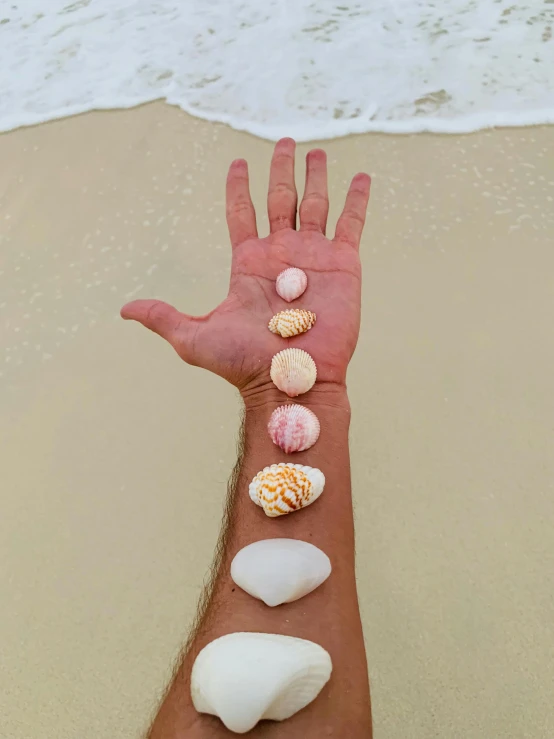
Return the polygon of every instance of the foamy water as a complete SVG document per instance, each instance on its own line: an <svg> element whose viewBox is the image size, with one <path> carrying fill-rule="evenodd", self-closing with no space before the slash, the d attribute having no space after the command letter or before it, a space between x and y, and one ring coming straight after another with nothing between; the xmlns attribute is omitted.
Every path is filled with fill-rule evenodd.
<svg viewBox="0 0 554 739"><path fill-rule="evenodd" d="M94 109L128 107L161 98L197 116L226 123L272 140L287 134L303 141L366 131L405 132L463 132L494 125L523 125L554 122L554 0L531 0L515 5L509 0L435 0L434 4L421 0L264 0L23 0L0 0L0 131Z"/></svg>

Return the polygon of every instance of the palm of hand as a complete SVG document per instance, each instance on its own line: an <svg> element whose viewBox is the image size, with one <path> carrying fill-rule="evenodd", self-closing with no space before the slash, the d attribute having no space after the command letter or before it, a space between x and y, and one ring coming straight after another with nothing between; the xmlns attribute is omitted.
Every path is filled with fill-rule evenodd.
<svg viewBox="0 0 554 739"><path fill-rule="evenodd" d="M286 230L262 239L247 240L234 251L229 295L212 313L195 321L196 325L193 354L199 364L217 373L241 389L266 377L274 354L283 349L294 346L305 350L315 358L318 369L318 380L326 382L344 382L346 369L355 347L359 328L360 266L357 251L346 245L338 246L319 233ZM313 311L317 317L317 327L297 337L285 339L270 332L267 326L272 316L281 310L298 307ZM276 276L289 266L301 267L309 277L307 291L291 305L280 298L275 289ZM192 361L188 328L175 347L185 361Z"/></svg>
<svg viewBox="0 0 554 739"><path fill-rule="evenodd" d="M354 178L333 241L324 236L328 205L325 154L317 150L309 154L306 188L300 210L300 230L296 232L296 191L294 185L294 142L287 138L277 144L270 173L269 212L272 233L264 238L257 238L254 212L249 195L246 163L240 159L231 166L227 187L227 211L233 254L229 295L219 306L205 317L189 317L159 300L137 300L121 309L123 317L137 320L166 339L186 362L203 367L223 377L244 392L260 387L269 381L269 369L273 355L288 347L298 347L308 352L316 361L319 382L343 384L348 363L355 348L359 329L361 272L358 249L369 193L369 178L363 174ZM317 318L315 326L304 334L286 339L272 333L267 326L272 316L281 310L296 307L313 311ZM304 294L292 303L287 303L276 293L275 280L280 271L292 266L302 268L308 276L308 285Z"/></svg>

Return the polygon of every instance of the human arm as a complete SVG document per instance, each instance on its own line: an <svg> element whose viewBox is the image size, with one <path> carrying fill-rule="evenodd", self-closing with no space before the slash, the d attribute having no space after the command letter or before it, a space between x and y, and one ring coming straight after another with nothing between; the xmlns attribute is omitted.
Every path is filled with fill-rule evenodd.
<svg viewBox="0 0 554 739"><path fill-rule="evenodd" d="M357 251L369 193L369 177L360 174L354 179L333 241L327 240L324 235L328 208L325 154L317 149L308 155L306 188L300 210L300 230L295 232L297 207L294 180L294 142L286 139L277 144L271 168L268 203L271 236L258 240L245 163L240 160L231 165L227 188L227 213L234 254L229 297L213 313L199 319L186 316L160 301L135 301L122 309L123 317L137 320L166 338L185 360L216 372L239 388L245 403L242 453L230 484L225 518L213 570L213 576L181 664L152 727L150 739L171 739L233 736L216 718L195 712L190 695L190 672L196 655L211 640L234 631L257 631L298 636L320 644L332 655L333 677L314 702L284 723L262 722L248 735L254 737L346 736L356 739L372 736L366 661L356 593L348 434L350 411L345 383L347 365L355 347L359 328L360 268ZM317 313L317 327L293 341L314 356L318 369L318 383L298 401L315 411L323 429L316 445L304 452L286 456L271 441L266 431L270 413L287 398L268 379L271 357L290 343L266 330L270 317L285 306L275 292L275 276L287 266L301 267L308 275L308 288L301 305ZM315 544L330 557L333 568L330 578L312 593L294 602L271 609L238 588L229 577L230 562L238 550L250 542L278 536L299 539ZM327 483L321 499L301 512L271 520L248 497L248 485L256 473L271 463L289 461L323 469Z"/></svg>

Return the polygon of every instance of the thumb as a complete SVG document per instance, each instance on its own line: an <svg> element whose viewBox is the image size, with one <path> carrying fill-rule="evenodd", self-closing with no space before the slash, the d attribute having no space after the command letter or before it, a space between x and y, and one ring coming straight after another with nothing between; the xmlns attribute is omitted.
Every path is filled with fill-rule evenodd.
<svg viewBox="0 0 554 739"><path fill-rule="evenodd" d="M121 309L120 314L123 319L137 321L169 342L181 357L186 361L192 364L194 363L194 357L190 356L191 333L194 322L193 318L182 313L172 306L162 301L161 300L136 300L126 304Z"/></svg>

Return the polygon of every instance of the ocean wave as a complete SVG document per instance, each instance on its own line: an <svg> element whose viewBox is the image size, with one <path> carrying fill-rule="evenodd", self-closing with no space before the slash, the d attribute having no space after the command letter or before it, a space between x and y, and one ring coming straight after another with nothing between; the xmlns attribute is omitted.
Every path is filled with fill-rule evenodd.
<svg viewBox="0 0 554 739"><path fill-rule="evenodd" d="M508 0L361 0L357 2L318 0L186 0L48 0L27 0L18 4L0 0L0 131L97 109L126 108L161 98L196 116L221 122L271 140L288 134L302 141L331 138L364 131L462 133L489 127L554 123L554 0L532 0L515 6Z"/></svg>

